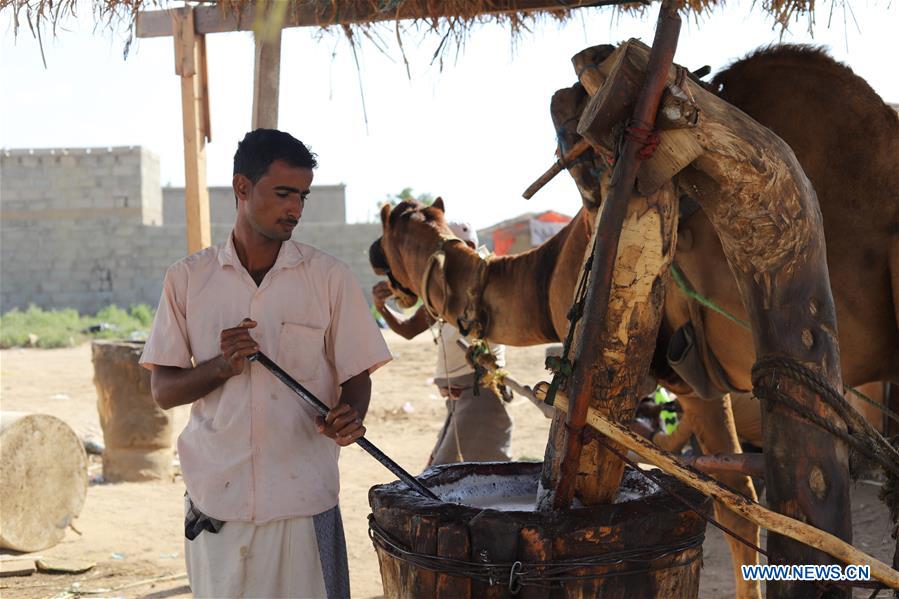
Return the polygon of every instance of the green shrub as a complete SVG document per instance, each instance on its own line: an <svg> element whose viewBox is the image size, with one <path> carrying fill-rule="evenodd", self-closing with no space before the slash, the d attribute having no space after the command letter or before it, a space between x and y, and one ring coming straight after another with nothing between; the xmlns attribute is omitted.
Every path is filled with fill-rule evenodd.
<svg viewBox="0 0 899 599"><path fill-rule="evenodd" d="M36 346L42 348L70 347L92 338L143 338L149 329L153 319L153 310L146 305L142 304L130 307L127 311L114 305L108 306L93 316L81 316L73 309L44 310L31 304L25 311L13 309L0 317L0 348Z"/></svg>

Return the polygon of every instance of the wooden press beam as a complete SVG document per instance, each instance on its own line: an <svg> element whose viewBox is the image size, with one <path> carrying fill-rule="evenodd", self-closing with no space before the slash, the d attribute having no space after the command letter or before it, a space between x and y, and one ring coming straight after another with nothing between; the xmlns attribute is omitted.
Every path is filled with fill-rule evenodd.
<svg viewBox="0 0 899 599"><path fill-rule="evenodd" d="M427 0L407 0L391 10L379 10L368 0L343 0L338 3L331 0L318 0L292 6L288 12L284 27L321 26L366 23L389 20L422 19L427 20L437 17L448 17L461 16L451 11L453 3ZM240 11L226 11L216 6L204 6L195 8L195 32L201 34L253 30L257 10L255 5L248 4ZM622 0L485 0L480 14L485 15L519 12L547 11L620 4ZM137 37L142 38L172 36L173 29L169 10L139 11L136 24Z"/></svg>
<svg viewBox="0 0 899 599"><path fill-rule="evenodd" d="M185 204L188 253L193 253L211 245L211 235L209 211L209 196L206 178L205 143L211 139L211 131L209 113L205 37L195 32L194 9L187 7L166 12L174 33L175 71L181 78L185 179Z"/></svg>

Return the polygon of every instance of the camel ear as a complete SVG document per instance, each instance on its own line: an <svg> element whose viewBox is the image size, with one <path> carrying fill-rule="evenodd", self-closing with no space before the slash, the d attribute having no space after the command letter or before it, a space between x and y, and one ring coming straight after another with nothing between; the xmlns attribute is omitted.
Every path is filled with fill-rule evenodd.
<svg viewBox="0 0 899 599"><path fill-rule="evenodd" d="M431 207L439 209L440 211L445 213L445 209L444 202L442 198L443 197L437 197L431 205Z"/></svg>
<svg viewBox="0 0 899 599"><path fill-rule="evenodd" d="M382 224L382 227L386 227L387 223L392 207L388 202L382 205L380 212L380 216Z"/></svg>

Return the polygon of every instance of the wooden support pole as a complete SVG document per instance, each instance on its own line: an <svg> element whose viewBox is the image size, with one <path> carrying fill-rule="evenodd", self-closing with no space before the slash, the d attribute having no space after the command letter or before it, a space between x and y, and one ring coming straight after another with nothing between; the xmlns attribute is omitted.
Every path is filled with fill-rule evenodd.
<svg viewBox="0 0 899 599"><path fill-rule="evenodd" d="M252 117L252 129L264 128L269 129L276 129L278 124L281 42L281 29L277 28L273 35L266 35L258 33L254 34L255 48L254 78Z"/></svg>
<svg viewBox="0 0 899 599"><path fill-rule="evenodd" d="M673 257L675 220L673 190L669 187L646 201L645 206L637 207L631 199L640 162L641 142L627 135L612 175L608 197L603 204L594 236L592 271L576 348L573 373L568 382L568 394L575 399L564 426L558 416L554 420L541 478L542 495L538 500L538 508L568 509L577 489L584 504L611 502L617 492L624 465L603 447L593 447L582 463L582 434L589 405L601 406L619 419L626 418L636 405L636 388L640 373L648 368L660 319L661 297L650 299L650 294L659 294L663 286L653 282L662 278L667 270L655 271ZM633 126L652 130L675 50L681 21L671 4L664 2L660 10L650 67L633 113ZM653 245L654 264L638 263L647 244ZM632 239L621 234L626 215L636 224ZM632 318L637 305L652 306L651 310L639 311L639 318ZM622 293L612 297L613 280ZM622 264L616 264L620 251Z"/></svg>
<svg viewBox="0 0 899 599"><path fill-rule="evenodd" d="M188 254L192 254L211 245L211 236L209 209L209 196L206 178L205 143L211 139L205 43L205 37L194 32L194 9L186 7L171 10L172 27L174 32L175 71L181 78L185 179L185 205Z"/></svg>

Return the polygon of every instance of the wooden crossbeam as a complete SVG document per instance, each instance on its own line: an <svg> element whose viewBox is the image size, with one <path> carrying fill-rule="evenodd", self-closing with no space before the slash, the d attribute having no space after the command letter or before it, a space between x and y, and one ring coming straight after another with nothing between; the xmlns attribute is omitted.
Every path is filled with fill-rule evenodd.
<svg viewBox="0 0 899 599"><path fill-rule="evenodd" d="M294 5L288 10L284 27L322 26L356 24L393 20L448 18L464 16L451 12L454 3L433 2L428 0L406 0L393 9L380 10L368 0L319 0ZM204 34L239 31L252 31L257 11L255 4L246 4L241 11L228 10L215 6L201 6L194 9L196 34ZM559 11L576 8L605 6L622 4L625 0L486 0L479 15L490 15L544 11ZM172 36L172 24L169 10L139 11L136 22L137 37L144 38Z"/></svg>

